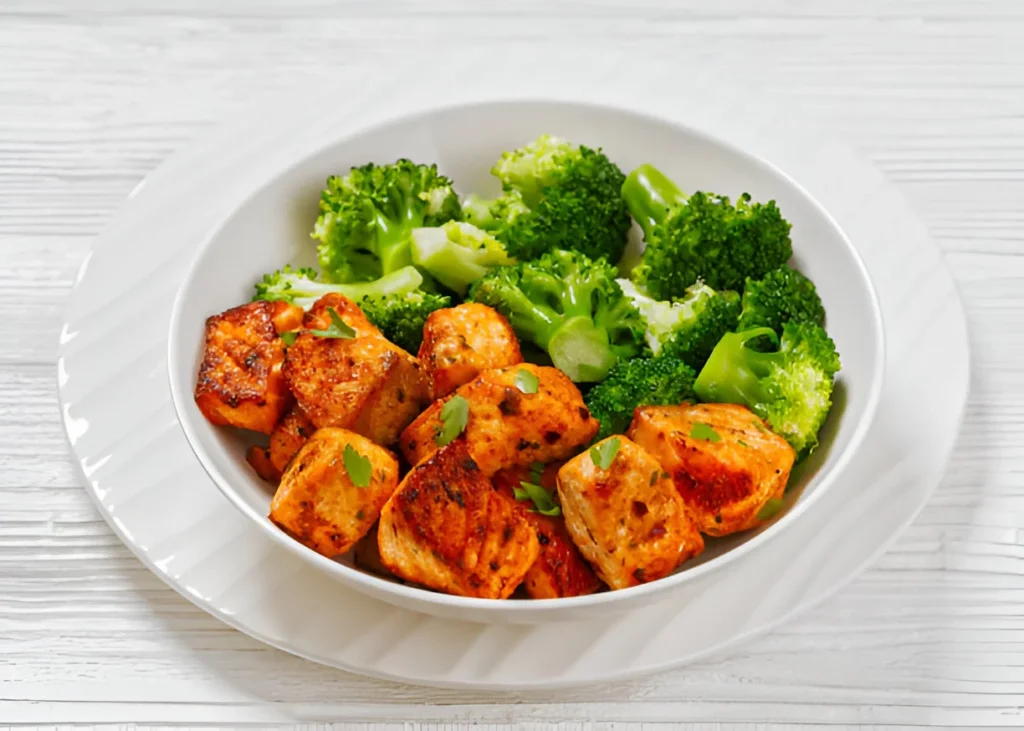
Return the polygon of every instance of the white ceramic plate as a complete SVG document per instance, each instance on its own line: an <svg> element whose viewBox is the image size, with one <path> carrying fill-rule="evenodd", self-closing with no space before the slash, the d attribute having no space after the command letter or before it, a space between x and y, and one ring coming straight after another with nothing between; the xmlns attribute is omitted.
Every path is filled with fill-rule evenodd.
<svg viewBox="0 0 1024 731"><path fill-rule="evenodd" d="M963 313L951 277L923 227L879 173L823 134L746 91L726 93L719 78L706 85L661 61L650 64L642 78L613 54L574 54L570 57L544 56L507 69L497 60L474 57L438 59L430 77L448 80L461 72L460 84L430 83L404 88L412 69L399 67L356 76L336 88L247 115L162 166L139 188L98 241L79 274L62 335L58 366L61 406L68 437L96 503L112 527L141 560L175 589L224 621L269 644L325 664L377 677L442 686L505 689L548 688L612 681L677 666L770 628L840 587L890 543L927 500L941 475L955 438L967 393L968 353ZM393 607L348 589L267 538L225 500L191 453L170 403L165 356L170 303L198 246L216 224L265 180L320 147L338 125L369 126L406 109L510 97L548 97L636 108L710 133L767 160L793 177L831 213L853 242L870 272L884 312L887 361L879 410L856 458L788 530L717 572L703 574L667 599L621 616L535 626L481 625L430 617ZM300 122L314 131L299 140L287 132Z"/></svg>

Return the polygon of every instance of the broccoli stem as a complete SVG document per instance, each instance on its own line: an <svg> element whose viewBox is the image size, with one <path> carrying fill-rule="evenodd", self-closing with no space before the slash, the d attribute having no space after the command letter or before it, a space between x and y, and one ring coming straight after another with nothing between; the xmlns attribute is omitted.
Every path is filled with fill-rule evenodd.
<svg viewBox="0 0 1024 731"><path fill-rule="evenodd" d="M780 353L762 353L746 347L748 343L761 337L769 337L777 347L778 337L771 328L763 327L736 333L727 333L718 343L694 383L694 391L701 401L712 403L729 403L745 405L754 410L756 406L767 401L768 396L761 381L770 373L773 365L781 360Z"/></svg>
<svg viewBox="0 0 1024 731"><path fill-rule="evenodd" d="M586 316L577 316L565 320L551 336L546 348L554 365L565 373L573 382L595 382L603 380L619 359L610 347L607 331L597 327L591 318Z"/></svg>
<svg viewBox="0 0 1024 731"><path fill-rule="evenodd" d="M677 185L652 165L644 164L633 170L627 177L622 188L622 195L631 214L644 231L645 238L649 238L654 227L665 220L670 208L686 203L687 197Z"/></svg>

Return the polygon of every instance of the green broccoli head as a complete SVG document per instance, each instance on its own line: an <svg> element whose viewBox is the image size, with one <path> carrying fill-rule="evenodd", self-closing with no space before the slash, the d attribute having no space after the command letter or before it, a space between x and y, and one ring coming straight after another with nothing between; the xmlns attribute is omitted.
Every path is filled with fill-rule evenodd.
<svg viewBox="0 0 1024 731"><path fill-rule="evenodd" d="M460 217L461 207L449 179L438 173L436 165L422 165L401 158L393 164L385 165L368 164L352 168L348 176L329 176L320 201L321 212L311 236L318 241L318 259L325 278L337 282L371 281L410 264L409 237L413 229L424 226L435 226Z"/></svg>
<svg viewBox="0 0 1024 731"><path fill-rule="evenodd" d="M743 292L742 309L739 319L738 330L744 330L767 326L781 335L783 326L787 321L807 322L823 326L825 315L824 307L812 281L799 272L786 265L767 273L761 280L748 279Z"/></svg>
<svg viewBox="0 0 1024 731"><path fill-rule="evenodd" d="M469 223L451 221L439 227L419 228L412 231L411 242L412 260L419 267L427 272L438 282L460 296L464 296L471 283L479 279L496 266L516 263L507 253L503 244L485 231Z"/></svg>
<svg viewBox="0 0 1024 731"><path fill-rule="evenodd" d="M665 300L684 296L685 289L699 280L715 289L740 291L747 277L756 279L786 263L792 254L789 223L782 217L774 201L752 204L749 194L744 194L734 204L726 197L699 191L687 197L676 185L653 166L644 165L631 172L621 191L631 213L645 232L645 249L641 263L633 272L633 279L657 299Z"/></svg>
<svg viewBox="0 0 1024 731"><path fill-rule="evenodd" d="M287 301L308 310L321 296L330 293L338 293L356 302L369 298L379 298L406 294L417 290L425 282L423 277L411 264L374 281L344 284L326 282L318 280L316 271L311 268L294 268L287 265L276 272L264 275L263 279L255 284L256 293L252 300Z"/></svg>
<svg viewBox="0 0 1024 731"><path fill-rule="evenodd" d="M605 380L591 388L584 400L592 415L599 420L600 429L594 440L601 440L611 435L624 433L628 429L636 407L651 405L677 405L694 399L693 387L695 371L678 358L664 356L653 358L638 358L618 363L609 373Z"/></svg>
<svg viewBox="0 0 1024 731"><path fill-rule="evenodd" d="M694 390L701 401L743 404L767 421L774 432L786 439L801 459L811 453L818 444L818 433L830 410L835 375L842 366L834 343L822 327L814 323L790 321L783 325L781 339L768 327L726 334L716 347L695 381ZM760 353L749 346L760 338L769 338L778 350Z"/></svg>
<svg viewBox="0 0 1024 731"><path fill-rule="evenodd" d="M682 298L672 301L659 301L645 294L630 280L618 279L620 286L640 312L646 323L645 339L654 356L668 355L679 359L695 370L701 368L722 336L736 327L740 310L739 295L731 291L717 292L699 281L686 289Z"/></svg>
<svg viewBox="0 0 1024 731"><path fill-rule="evenodd" d="M504 154L491 171L502 182L503 194L492 202L470 196L465 205L465 219L490 232L504 244L512 257L521 260L533 259L548 251L559 249L580 251L590 258L603 258L615 264L622 257L631 221L620 192L626 176L603 152L545 135L525 146Z"/></svg>
<svg viewBox="0 0 1024 731"><path fill-rule="evenodd" d="M397 294L384 297L368 297L359 301L359 305L368 320L380 330L386 339L410 353L416 354L422 344L424 323L431 312L451 306L451 298L444 295L415 291L404 294Z"/></svg>
<svg viewBox="0 0 1024 731"><path fill-rule="evenodd" d="M469 299L491 306L506 316L519 337L535 344L547 353L553 364L577 382L594 382L603 380L618 361L635 357L642 349L643 324L640 315L615 281L616 270L603 259L593 260L576 251L554 250L536 260L496 268L472 285Z"/></svg>

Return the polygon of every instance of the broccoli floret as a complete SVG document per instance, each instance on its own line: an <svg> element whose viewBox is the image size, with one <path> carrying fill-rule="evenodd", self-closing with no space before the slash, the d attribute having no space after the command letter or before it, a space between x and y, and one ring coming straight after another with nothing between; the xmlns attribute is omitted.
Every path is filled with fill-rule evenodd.
<svg viewBox="0 0 1024 731"><path fill-rule="evenodd" d="M734 204L726 197L699 191L687 197L676 185L653 166L643 165L630 173L621 191L632 215L644 231L646 246L641 263L633 272L632 278L656 299L665 300L683 296L685 289L699 280L716 290L741 290L747 276L756 279L781 266L792 256L790 225L781 215L774 201L763 204L751 203L749 194L742 195Z"/></svg>
<svg viewBox="0 0 1024 731"><path fill-rule="evenodd" d="M491 171L502 183L503 194L491 202L470 195L464 206L466 220L490 232L505 245L509 254L517 260L533 259L548 251L559 249L580 251L590 258L604 258L612 263L618 262L624 250L631 221L620 191L626 178L621 170L602 152L555 137L544 135L528 145L504 154Z"/></svg>
<svg viewBox="0 0 1024 731"><path fill-rule="evenodd" d="M280 270L263 276L263 280L255 284L256 293L252 300L287 301L308 310L321 296L330 293L338 293L356 302L369 298L376 298L403 295L416 291L424 282L422 274L410 265L371 282L341 284L319 281L315 270L311 268L293 268L287 265Z"/></svg>
<svg viewBox="0 0 1024 731"><path fill-rule="evenodd" d="M669 355L681 360L695 370L701 368L723 335L735 329L740 312L739 295L731 291L718 292L700 282L687 288L683 298L672 301L659 301L645 294L630 280L618 279L620 286L640 312L646 323L645 339L653 355Z"/></svg>
<svg viewBox="0 0 1024 731"><path fill-rule="evenodd" d="M479 279L496 266L507 265L515 263L498 240L486 232L469 223L451 221L439 227L417 228L411 233L412 261L440 283L460 296L464 296L471 283Z"/></svg>
<svg viewBox="0 0 1024 731"><path fill-rule="evenodd" d="M372 324L376 326L389 341L413 354L417 353L422 342L424 323L431 312L451 306L451 298L444 295L415 291L409 293L392 295L381 298L366 297L358 303L363 312Z"/></svg>
<svg viewBox="0 0 1024 731"><path fill-rule="evenodd" d="M470 288L469 299L491 306L504 314L520 338L534 343L547 352L553 364L576 382L600 382L619 360L634 357L641 351L643 324L640 315L615 281L616 270L603 259L593 260L578 252L557 250L548 253L537 260L493 269Z"/></svg>
<svg viewBox="0 0 1024 731"><path fill-rule="evenodd" d="M320 201L321 212L311 236L318 241L318 259L326 280L337 282L370 281L395 271L411 263L409 237L412 230L424 226L435 226L460 217L461 207L449 179L438 173L436 165L424 165L401 159L390 165L369 164L352 168L348 176L329 176Z"/></svg>
<svg viewBox="0 0 1024 731"><path fill-rule="evenodd" d="M840 360L834 343L821 326L812 323L789 321L783 327L781 339L768 327L724 335L695 381L694 390L701 401L743 404L767 421L774 432L785 438L802 458L811 453L818 443L817 435L830 410L835 375L840 369ZM752 342L764 338L769 339L778 349L772 352L760 352L749 347Z"/></svg>
<svg viewBox="0 0 1024 731"><path fill-rule="evenodd" d="M630 425L636 408L648 405L677 405L694 399L693 383L696 375L694 370L678 358L665 356L654 358L639 358L621 362L612 369L604 381L594 386L586 395L585 402L591 413L599 422L600 428L594 440L601 440L611 435L624 433Z"/></svg>
<svg viewBox="0 0 1024 731"><path fill-rule="evenodd" d="M760 280L747 279L742 298L742 309L739 319L738 330L744 330L767 326L781 335L783 325L788 321L807 322L823 326L825 315L824 307L812 281L801 273L787 266L783 266L768 273Z"/></svg>

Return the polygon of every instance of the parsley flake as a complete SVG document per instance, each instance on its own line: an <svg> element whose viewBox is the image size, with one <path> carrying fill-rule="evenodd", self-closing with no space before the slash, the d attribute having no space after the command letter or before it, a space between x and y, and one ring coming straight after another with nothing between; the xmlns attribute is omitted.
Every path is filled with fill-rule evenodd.
<svg viewBox="0 0 1024 731"><path fill-rule="evenodd" d="M344 321L333 307L327 307L327 312L331 320L331 324L326 330L312 329L306 331L315 336L324 338L347 339L352 339L356 337L356 331Z"/></svg>
<svg viewBox="0 0 1024 731"><path fill-rule="evenodd" d="M371 481L372 472L370 460L353 448L351 444L347 444L343 452L343 463L350 480L355 487L365 488L369 486Z"/></svg>
<svg viewBox="0 0 1024 731"><path fill-rule="evenodd" d="M445 402L440 412L442 423L435 436L435 443L439 446L444 446L450 443L464 431L468 421L469 405L467 400L459 394Z"/></svg>
<svg viewBox="0 0 1024 731"><path fill-rule="evenodd" d="M539 385L539 379L535 374L526 369L520 368L517 373L515 384L518 389L525 394L533 394L537 393Z"/></svg>
<svg viewBox="0 0 1024 731"><path fill-rule="evenodd" d="M721 437L713 428L706 424L698 422L694 422L691 428L690 436L695 439L705 440L713 443L721 441Z"/></svg>
<svg viewBox="0 0 1024 731"><path fill-rule="evenodd" d="M557 517L562 514L559 506L550 492L541 486L530 482L522 481L519 488L514 488L514 496L518 502L532 501L534 505L533 511L549 517Z"/></svg>
<svg viewBox="0 0 1024 731"><path fill-rule="evenodd" d="M621 445L621 442L616 436L590 448L589 452L591 459L596 466L603 470L609 469Z"/></svg>
<svg viewBox="0 0 1024 731"><path fill-rule="evenodd" d="M776 516L783 509L783 500L780 498L770 498L760 510L755 518L760 521L766 521Z"/></svg>
<svg viewBox="0 0 1024 731"><path fill-rule="evenodd" d="M296 341L299 334L299 330L281 332L280 337L283 342L284 342L286 346L292 346Z"/></svg>

